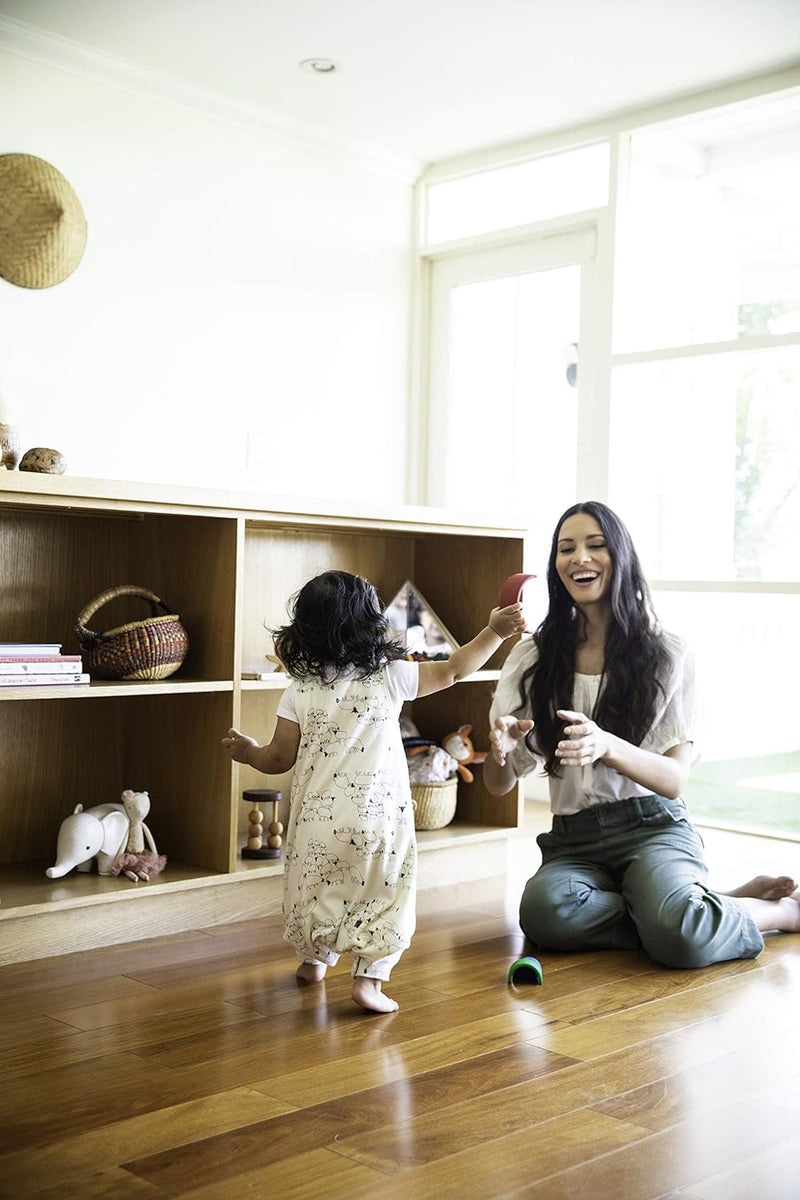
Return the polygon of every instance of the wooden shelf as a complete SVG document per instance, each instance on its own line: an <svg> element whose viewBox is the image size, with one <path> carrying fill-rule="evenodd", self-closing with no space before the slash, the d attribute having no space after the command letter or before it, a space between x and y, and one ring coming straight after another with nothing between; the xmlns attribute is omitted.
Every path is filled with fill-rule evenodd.
<svg viewBox="0 0 800 1200"><path fill-rule="evenodd" d="M276 672L268 678L263 680L242 679L240 684L242 691L273 690L285 690L291 680L284 672ZM464 684L479 682L496 682L500 676L500 671L482 670L464 678L458 682Z"/></svg>
<svg viewBox="0 0 800 1200"><path fill-rule="evenodd" d="M524 531L443 511L403 508L383 512L356 504L325 512L321 502L0 471L0 539L4 572L0 635L4 641L60 641L66 653L78 653L76 616L91 598L122 582L140 584L164 598L189 631L189 655L180 671L166 680L0 688L0 805L4 834L0 855L0 961L13 962L281 911L282 860L250 861L238 857L247 828L246 787L276 787L283 792L281 819L286 823L291 774L273 779L232 763L219 744L231 724L269 738L287 677L279 671L265 680L242 680L241 671L273 651L267 630L285 623L287 599L311 576L331 567L369 576L385 599L411 578L459 641L467 641L485 622L505 577L522 569ZM164 874L149 884L73 871L59 881L48 880L43 870L54 861L59 822L75 809L118 800L124 787L149 791L152 805L148 823L169 864ZM477 772L474 785L460 785L457 820L444 830L419 833L421 887L500 871L507 841L521 823L521 788L500 799L488 795ZM445 692L412 703L409 714L425 736L437 741L464 722L482 730L501 664L510 647L507 642L484 669ZM147 615L140 600L121 596L95 614L92 627L100 632Z"/></svg>
<svg viewBox="0 0 800 1200"><path fill-rule="evenodd" d="M52 880L46 877L47 862L0 867L0 930L4 921L11 921L24 909L27 915L39 913L53 914L66 909L81 908L101 903L127 902L139 895L171 892L177 889L213 883L213 877L206 871L169 860L165 872L148 883L136 883L126 878L73 871L62 879ZM223 878L225 873L219 873L218 878Z"/></svg>
<svg viewBox="0 0 800 1200"><path fill-rule="evenodd" d="M272 690L276 690L280 691L285 690L290 681L288 676L282 672L277 672L265 680L258 680L242 679L240 684L242 691Z"/></svg>
<svg viewBox="0 0 800 1200"><path fill-rule="evenodd" d="M192 680L182 678L175 680L118 682L101 680L93 680L87 684L33 686L3 687L0 691L0 702L15 700L76 699L142 696L164 695L186 693L195 694L205 692L233 692L233 683L229 680Z"/></svg>

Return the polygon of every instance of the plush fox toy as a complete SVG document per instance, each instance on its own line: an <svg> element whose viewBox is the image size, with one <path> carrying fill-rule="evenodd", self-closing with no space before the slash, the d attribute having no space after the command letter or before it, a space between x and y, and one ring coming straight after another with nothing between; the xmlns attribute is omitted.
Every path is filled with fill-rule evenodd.
<svg viewBox="0 0 800 1200"><path fill-rule="evenodd" d="M471 724L463 724L455 731L445 736L442 740L442 747L457 761L457 770L465 782L472 782L474 778L473 774L468 768L466 764L473 762L479 764L485 761L488 752L476 752L469 736L473 728Z"/></svg>

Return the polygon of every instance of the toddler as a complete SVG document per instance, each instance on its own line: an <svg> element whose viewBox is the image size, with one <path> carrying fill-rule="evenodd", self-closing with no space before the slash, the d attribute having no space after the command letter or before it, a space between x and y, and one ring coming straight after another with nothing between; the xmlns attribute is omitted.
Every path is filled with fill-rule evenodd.
<svg viewBox="0 0 800 1200"><path fill-rule="evenodd" d="M274 736L265 746L234 728L221 741L233 759L272 776L294 768L284 852L284 936L299 955L298 981L318 983L343 952L352 956L352 998L359 1007L378 1013L394 1012L399 1005L381 990L411 939L415 927L416 847L410 784L399 722L402 703L446 688L479 669L504 640L524 630L521 604L492 609L486 628L444 661L408 662L404 646L388 639L389 627L374 587L363 578L341 571L326 571L306 583L293 600L290 623L276 632L275 650L292 681L279 702Z"/></svg>

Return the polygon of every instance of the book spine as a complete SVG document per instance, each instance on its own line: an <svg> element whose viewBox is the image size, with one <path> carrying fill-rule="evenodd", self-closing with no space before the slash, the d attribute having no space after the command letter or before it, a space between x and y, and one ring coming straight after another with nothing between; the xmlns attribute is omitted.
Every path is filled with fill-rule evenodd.
<svg viewBox="0 0 800 1200"><path fill-rule="evenodd" d="M71 674L80 673L80 659L73 661L61 661L27 660L16 662L5 661L0 658L0 675L50 675Z"/></svg>
<svg viewBox="0 0 800 1200"><path fill-rule="evenodd" d="M71 655L63 655L59 654L47 655L15 654L0 654L0 664L9 663L72 663L81 662L81 655L77 654Z"/></svg>
<svg viewBox="0 0 800 1200"><path fill-rule="evenodd" d="M36 685L44 685L56 687L68 684L90 683L90 675L86 673L61 674L53 675L39 674L17 675L0 673L0 687L22 687Z"/></svg>
<svg viewBox="0 0 800 1200"><path fill-rule="evenodd" d="M12 643L0 643L0 655L22 656L27 658L49 656L61 656L62 644Z"/></svg>

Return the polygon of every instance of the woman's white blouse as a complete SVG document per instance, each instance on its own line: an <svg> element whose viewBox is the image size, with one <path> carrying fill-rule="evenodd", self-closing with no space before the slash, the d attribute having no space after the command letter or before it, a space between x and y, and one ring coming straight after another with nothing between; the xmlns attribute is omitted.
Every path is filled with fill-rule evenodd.
<svg viewBox="0 0 800 1200"><path fill-rule="evenodd" d="M661 680L664 691L658 698L655 722L641 743L641 748L659 754L687 742L696 742L695 719L696 703L694 657L688 645L676 635L664 633L670 663ZM552 812L562 814L572 813L593 805L649 794L648 790L600 761L584 768L562 768L562 776L549 776L550 803ZM517 644L506 659L490 709L490 725L497 717L511 715L522 719L531 718L530 704L521 699L519 684L523 674L537 659L538 651L532 637ZM572 709L591 717L595 707L602 676L576 674L574 680ZM535 729L527 739L520 739L509 759L518 779L543 765L543 757L536 753Z"/></svg>

